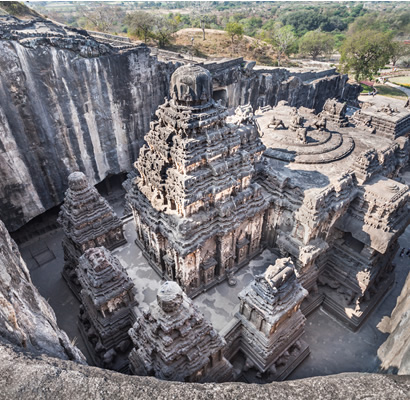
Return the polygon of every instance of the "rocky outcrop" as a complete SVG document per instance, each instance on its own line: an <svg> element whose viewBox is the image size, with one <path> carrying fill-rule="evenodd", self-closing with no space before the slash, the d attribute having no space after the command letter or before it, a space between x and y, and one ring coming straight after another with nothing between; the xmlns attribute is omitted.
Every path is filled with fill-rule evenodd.
<svg viewBox="0 0 410 400"><path fill-rule="evenodd" d="M56 318L52 309L31 282L29 272L19 252L17 245L10 237L2 221L0 221L0 341L12 344L19 348L29 350L33 355L45 354L63 359L68 359L83 363L85 362L84 356L76 347L71 344L66 334L58 328Z"/></svg>
<svg viewBox="0 0 410 400"><path fill-rule="evenodd" d="M214 98L222 100L224 106L233 107L250 103L254 109L268 105L275 106L284 99L292 106L298 107L302 106L320 111L325 103L326 99L334 97L356 103L360 89L358 85L347 84L348 76L337 74L335 68L330 68L326 70L314 71L307 69L266 68L260 67L254 68L254 63L246 63L242 58L237 59L218 63L214 62L207 62L202 65L212 73L214 89Z"/></svg>
<svg viewBox="0 0 410 400"><path fill-rule="evenodd" d="M390 373L396 373L399 375L410 375L410 289L410 273L407 278L401 293L397 300L397 304L393 311L391 317L386 321L382 321L386 323L385 330L391 334L378 350L378 356L381 361L381 369Z"/></svg>
<svg viewBox="0 0 410 400"><path fill-rule="evenodd" d="M162 381L149 377L128 376L110 371L46 357L36 359L9 346L0 345L0 399L34 399L38 400L49 399L109 399L114 398L148 400L157 399L215 399L226 400L231 399L242 400L255 399L300 400L323 399L334 400L342 399L395 400L408 398L410 393L410 381L408 377L403 377L372 374L349 373L261 385L249 385L241 383L207 384L181 383Z"/></svg>
<svg viewBox="0 0 410 400"><path fill-rule="evenodd" d="M145 45L119 47L100 42L86 32L60 26L44 20L26 21L0 19L0 163L0 216L10 231L14 231L36 216L61 203L67 186L67 177L71 172L79 170L85 173L91 184L95 184L112 174L129 171L137 156L155 109L164 102L171 74L180 63L159 61ZM355 97L357 91L346 85L346 76L338 75L331 70L320 73L289 71L285 69L256 70L251 63L233 61L229 62L203 63L213 76L215 100L221 99L229 108L250 102L253 107L276 104L281 100L286 100L293 106L304 106L320 109L327 97ZM190 62L180 58L181 63Z"/></svg>

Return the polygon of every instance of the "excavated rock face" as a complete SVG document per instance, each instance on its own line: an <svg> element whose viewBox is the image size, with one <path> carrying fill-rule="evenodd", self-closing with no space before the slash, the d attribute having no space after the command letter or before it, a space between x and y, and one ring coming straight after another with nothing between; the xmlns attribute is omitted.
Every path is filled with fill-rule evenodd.
<svg viewBox="0 0 410 400"><path fill-rule="evenodd" d="M0 18L0 66L2 73L0 77L0 216L10 231L14 231L36 216L62 202L68 175L73 171L80 170L86 173L92 184L98 183L109 175L129 171L132 163L136 159L154 112L167 94L171 75L180 64L159 61L144 44L124 49L101 43L86 32L54 24L50 21L6 21ZM319 110L328 97L357 98L358 90L346 84L347 76L335 74L334 70L314 72L308 71L297 72L284 69L258 70L243 67L241 59L225 62L212 62L203 64L212 74L213 82L202 86L202 75L198 75L199 100L208 96L211 83L225 100L223 104L232 107L249 103L254 107L277 104L281 100L286 100L293 106L306 106ZM184 91L190 84L178 88Z"/></svg>
<svg viewBox="0 0 410 400"><path fill-rule="evenodd" d="M37 400L50 399L74 399L78 400L123 398L144 400L165 399L184 400L188 399L203 400L217 399L226 400L232 399L241 400L253 399L258 400L272 399L279 400L343 400L350 399L387 400L400 400L408 398L410 390L410 380L406 377L396 377L374 374L349 373L261 385L248 385L243 383L207 384L182 383L161 381L151 377L130 376L48 357L44 357L40 360L19 352L8 346L0 345L0 399L33 399Z"/></svg>
<svg viewBox="0 0 410 400"><path fill-rule="evenodd" d="M393 311L391 316L388 321L387 331L391 334L378 350L378 356L381 361L381 366L382 370L401 375L410 375L410 289L410 273L407 278L401 293L397 300L397 304Z"/></svg>
<svg viewBox="0 0 410 400"><path fill-rule="evenodd" d="M26 266L15 243L10 237L2 221L0 221L0 338L3 342L10 343L20 348L28 350L34 354L44 353L54 357L73 360L78 362L85 363L85 359L80 350L71 344L66 334L58 328L54 312L32 283Z"/></svg>
<svg viewBox="0 0 410 400"><path fill-rule="evenodd" d="M144 45L121 51L111 49L102 55L99 49L108 47L88 38L86 49L98 50L92 57L82 57L75 46L71 49L65 45L76 44L72 35L63 31L49 33L61 36L56 38L47 36L50 23L43 27L45 40L31 27L30 33L38 36L25 38L28 34L17 26L12 29L15 33L11 36L0 20L0 153L0 216L10 231L16 230L29 220L62 202L67 185L67 177L71 172L79 170L85 173L93 185L101 181L109 175L128 171L136 158L145 133L148 129L152 114L167 93L169 85L169 77L176 67L170 63L162 63L150 55L150 50Z"/></svg>

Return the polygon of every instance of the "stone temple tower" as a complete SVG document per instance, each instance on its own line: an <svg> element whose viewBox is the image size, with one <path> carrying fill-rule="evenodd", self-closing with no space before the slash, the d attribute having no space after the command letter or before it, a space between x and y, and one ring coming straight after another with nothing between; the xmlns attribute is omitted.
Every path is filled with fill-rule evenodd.
<svg viewBox="0 0 410 400"><path fill-rule="evenodd" d="M239 294L240 304L240 309L236 316L242 324L240 342L235 348L240 348L247 360L245 368L253 368L260 374L265 374L264 378L268 381L285 379L304 359L309 353L309 347L300 339L304 332L305 318L299 309L301 303L308 293L298 282L295 272L295 268L290 258L277 259L275 264L268 267L264 274L255 277L254 281Z"/></svg>
<svg viewBox="0 0 410 400"><path fill-rule="evenodd" d="M160 379L185 382L223 382L232 380L232 366L223 355L223 349L225 342L193 304L191 299L187 297L177 283L168 281L163 284L157 295L157 301L151 304L149 312L145 312L137 318L133 328L128 331L135 346L129 355L131 371L138 375L147 375L154 376Z"/></svg>
<svg viewBox="0 0 410 400"><path fill-rule="evenodd" d="M94 352L90 351L95 357L95 363L104 367L122 371L128 371L128 354L131 349L131 342L127 332L135 321L133 309L136 305L134 284L119 261L110 251L103 247L90 248L80 257L77 275L82 289L80 293L82 305L80 309L80 319L82 331L87 338L85 342L92 345Z"/></svg>
<svg viewBox="0 0 410 400"><path fill-rule="evenodd" d="M78 297L81 289L76 274L76 268L78 264L79 257L88 249L94 247L103 246L111 250L125 243L126 239L124 238L122 222L108 203L98 192L94 187L89 184L85 175L80 172L74 172L68 176L68 183L69 187L65 195L65 199L58 217L58 222L62 226L65 236L63 240L64 257L65 263L63 271L63 275L73 292Z"/></svg>
<svg viewBox="0 0 410 400"><path fill-rule="evenodd" d="M212 99L212 79L209 71L197 65L187 65L177 69L171 77L170 90L170 100L161 105L156 112L157 120L152 122L150 131L145 136L146 144L141 148L139 158L135 165L139 173L128 195L135 219L138 238L137 242L159 274L177 282L192 297L209 288L244 265L261 250L261 237L264 211L269 206L262 195L260 186L254 181L255 165L260 159L264 148L252 118L243 118L235 123L228 123L226 109Z"/></svg>

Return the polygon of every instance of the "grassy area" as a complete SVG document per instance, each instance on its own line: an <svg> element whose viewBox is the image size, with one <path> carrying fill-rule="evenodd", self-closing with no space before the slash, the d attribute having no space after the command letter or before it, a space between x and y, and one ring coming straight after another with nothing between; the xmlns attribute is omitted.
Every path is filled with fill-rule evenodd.
<svg viewBox="0 0 410 400"><path fill-rule="evenodd" d="M407 97L405 93L404 93L400 90L396 88L385 85L375 85L376 88L378 92L378 95L382 95L383 96L392 98L405 100Z"/></svg>
<svg viewBox="0 0 410 400"><path fill-rule="evenodd" d="M389 82L390 80L391 82L407 88L410 88L410 76L403 76L401 77L395 77L389 78Z"/></svg>
<svg viewBox="0 0 410 400"><path fill-rule="evenodd" d="M372 92L373 90L373 88L369 86L362 83L361 85L362 89L362 94L367 94Z"/></svg>
<svg viewBox="0 0 410 400"><path fill-rule="evenodd" d="M394 83L401 84L410 84L410 76L404 76L400 77L395 77L389 78L390 81Z"/></svg>

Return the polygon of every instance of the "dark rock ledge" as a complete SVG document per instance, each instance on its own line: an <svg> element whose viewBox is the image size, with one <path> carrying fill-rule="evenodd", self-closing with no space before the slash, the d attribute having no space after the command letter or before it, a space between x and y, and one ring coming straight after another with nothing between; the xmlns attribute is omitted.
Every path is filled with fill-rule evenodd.
<svg viewBox="0 0 410 400"><path fill-rule="evenodd" d="M40 357L33 357L10 346L0 344L0 399L130 399L197 399L219 399L254 399L293 399L327 399L331 400L342 399L390 399L405 399L410 397L410 377L356 373L349 373L262 385L250 385L239 383L213 384L189 384L160 381L154 378L123 375L110 371L44 356Z"/></svg>

